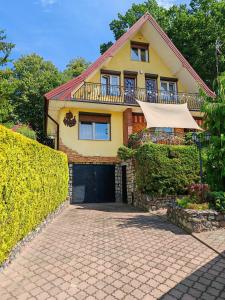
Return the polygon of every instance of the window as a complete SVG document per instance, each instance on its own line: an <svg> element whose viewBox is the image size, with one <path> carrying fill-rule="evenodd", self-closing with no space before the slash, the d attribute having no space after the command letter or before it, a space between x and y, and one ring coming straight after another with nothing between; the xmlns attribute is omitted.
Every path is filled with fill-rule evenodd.
<svg viewBox="0 0 225 300"><path fill-rule="evenodd" d="M131 59L137 61L148 62L149 60L148 49L149 45L148 44L136 43L131 43Z"/></svg>
<svg viewBox="0 0 225 300"><path fill-rule="evenodd" d="M163 133L172 134L173 132L173 128L165 127L159 127L155 128L155 133Z"/></svg>
<svg viewBox="0 0 225 300"><path fill-rule="evenodd" d="M101 77L101 89L102 95L106 95L119 96L120 94L120 85L119 87L120 78L118 75L102 74Z"/></svg>
<svg viewBox="0 0 225 300"><path fill-rule="evenodd" d="M79 116L79 139L82 140L110 140L110 115L96 114L81 113Z"/></svg>
<svg viewBox="0 0 225 300"><path fill-rule="evenodd" d="M164 100L173 101L171 100L176 100L177 98L177 93L176 82L165 81L161 81L161 98Z"/></svg>

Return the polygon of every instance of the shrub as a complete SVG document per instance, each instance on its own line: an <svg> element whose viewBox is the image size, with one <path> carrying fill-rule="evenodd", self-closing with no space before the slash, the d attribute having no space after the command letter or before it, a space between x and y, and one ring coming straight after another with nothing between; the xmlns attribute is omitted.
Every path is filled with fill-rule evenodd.
<svg viewBox="0 0 225 300"><path fill-rule="evenodd" d="M177 199L177 201L176 201L178 205L186 209L201 210L208 210L210 207L209 203L193 203L193 200L188 196L186 196L181 199Z"/></svg>
<svg viewBox="0 0 225 300"><path fill-rule="evenodd" d="M199 180L199 163L197 150L195 146L177 146L148 143L143 145L138 148L135 155L136 161L136 174L137 186L140 191L152 195L158 195L181 194L185 192L187 186Z"/></svg>
<svg viewBox="0 0 225 300"><path fill-rule="evenodd" d="M6 259L9 252L15 244L25 236L39 224L48 214L52 212L66 199L68 187L68 169L67 158L63 153L53 150L0 125L0 263Z"/></svg>
<svg viewBox="0 0 225 300"><path fill-rule="evenodd" d="M21 125L23 126L20 126L15 130L16 132L21 134L31 139L36 140L37 136L36 137L36 132L30 128L30 127L26 125Z"/></svg>
<svg viewBox="0 0 225 300"><path fill-rule="evenodd" d="M208 191L209 191L209 187L208 184L194 183L192 183L192 184L188 186L188 192L191 197L192 197L196 204L197 203L204 203L207 197Z"/></svg>
<svg viewBox="0 0 225 300"><path fill-rule="evenodd" d="M225 213L225 192L219 191L221 192L211 192L209 196L211 199L212 203L214 207L217 211L220 211Z"/></svg>
<svg viewBox="0 0 225 300"><path fill-rule="evenodd" d="M132 149L125 146L123 146L118 149L118 154L119 158L123 160L127 160L133 157L135 152L136 151Z"/></svg>

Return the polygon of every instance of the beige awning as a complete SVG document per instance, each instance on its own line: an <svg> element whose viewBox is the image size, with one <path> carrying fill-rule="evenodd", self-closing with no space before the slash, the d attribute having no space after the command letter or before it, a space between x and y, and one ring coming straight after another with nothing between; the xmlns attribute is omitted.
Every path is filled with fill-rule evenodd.
<svg viewBox="0 0 225 300"><path fill-rule="evenodd" d="M180 128L193 129L202 130L198 125L192 116L187 106L187 103L183 104L162 104L145 102L136 100L140 106L144 114L145 118L147 122L147 128L158 127Z"/></svg>

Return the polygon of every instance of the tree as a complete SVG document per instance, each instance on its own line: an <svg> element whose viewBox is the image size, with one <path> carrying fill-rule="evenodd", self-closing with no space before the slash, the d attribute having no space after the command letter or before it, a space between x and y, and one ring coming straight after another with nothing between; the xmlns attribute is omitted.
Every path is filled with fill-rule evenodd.
<svg viewBox="0 0 225 300"><path fill-rule="evenodd" d="M0 123L4 123L10 121L11 116L13 109L12 105L10 102L10 97L13 91L12 74L11 70L7 68L5 69L3 68L7 63L11 61L9 57L14 46L15 45L11 43L6 41L6 35L4 31L5 30L0 30Z"/></svg>
<svg viewBox="0 0 225 300"><path fill-rule="evenodd" d="M44 94L49 91L58 86L63 82L62 75L54 65L50 62L45 60L41 57L36 54L30 54L32 55L23 56L14 62L13 72L13 76L16 83L16 87L12 97L14 107L14 111L17 121L31 126L33 130L35 130L39 139L43 136L44 124Z"/></svg>
<svg viewBox="0 0 225 300"><path fill-rule="evenodd" d="M104 43L100 45L100 53L102 54L113 45L113 42L109 41L108 43Z"/></svg>
<svg viewBox="0 0 225 300"><path fill-rule="evenodd" d="M12 60L9 59L12 49L13 49L15 45L12 43L6 41L6 35L4 30L0 30L0 67L5 65Z"/></svg>
<svg viewBox="0 0 225 300"><path fill-rule="evenodd" d="M211 136L207 153L207 167L206 165L207 173L207 177L212 189L218 191L220 190L225 191L225 121L224 123L225 117L225 72L218 78L217 85L217 97L213 100L205 95L204 100L203 111L205 115L205 125L209 132L210 132Z"/></svg>
<svg viewBox="0 0 225 300"><path fill-rule="evenodd" d="M65 81L69 80L80 75L83 71L87 69L87 67L91 64L87 60L81 57L77 57L79 58L72 59L67 65L66 68L63 73L63 74Z"/></svg>
<svg viewBox="0 0 225 300"><path fill-rule="evenodd" d="M144 13L149 12L156 20L172 40L177 47L205 81L212 86L213 82L217 76L216 67L216 41L219 41L221 45L217 51L219 67L219 72L222 73L225 69L225 28L224 24L225 6L224 0L192 0L189 8L185 5L175 5L168 9L159 6L155 0L148 0L141 4L133 4L124 15L118 13L118 18L113 20L110 24L110 28L113 32L114 36L116 40L134 24ZM107 50L107 45L104 43L104 50Z"/></svg>
<svg viewBox="0 0 225 300"><path fill-rule="evenodd" d="M8 69L4 70L1 70L0 73L0 123L5 123L11 121L12 121L13 115L12 117L13 111L13 106L11 102L11 96L14 91L15 86L14 81L12 77L12 71Z"/></svg>

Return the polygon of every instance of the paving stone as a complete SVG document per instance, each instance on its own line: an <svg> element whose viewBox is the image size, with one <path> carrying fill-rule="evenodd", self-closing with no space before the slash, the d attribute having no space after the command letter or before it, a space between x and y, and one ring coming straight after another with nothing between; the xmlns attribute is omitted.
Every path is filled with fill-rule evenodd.
<svg viewBox="0 0 225 300"><path fill-rule="evenodd" d="M88 204L80 206L71 206L67 208L33 240L26 247L7 269L0 273L0 300L48 299L85 300L141 300L164 299L169 300L180 299L184 300L203 299L225 299L225 260L220 257L213 251L180 229L154 214L146 213L122 204Z"/></svg>

